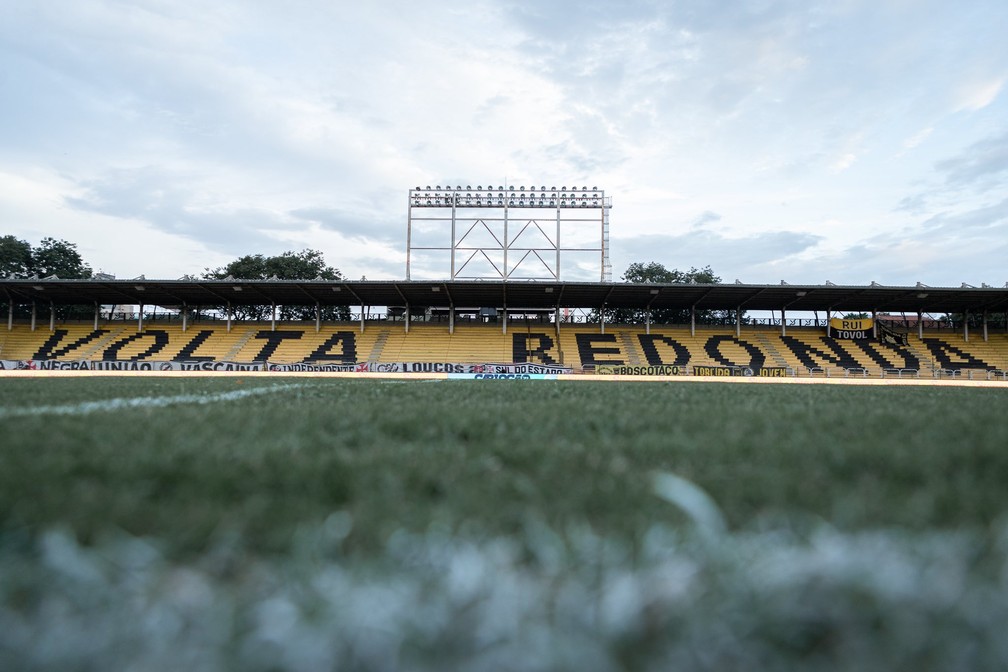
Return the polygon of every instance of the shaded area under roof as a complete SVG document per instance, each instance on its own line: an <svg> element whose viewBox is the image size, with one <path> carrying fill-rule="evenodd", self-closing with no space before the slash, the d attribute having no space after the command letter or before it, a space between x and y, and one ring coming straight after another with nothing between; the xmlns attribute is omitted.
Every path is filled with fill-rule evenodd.
<svg viewBox="0 0 1008 672"><path fill-rule="evenodd" d="M923 286L907 287L818 285L678 284L645 284L589 282L487 281L165 280L118 280L0 279L0 297L16 304L137 304L165 306L282 305L344 305L532 309L565 308L634 308L720 310L740 308L745 310L925 312L929 313L1008 312L1008 288L980 287L941 288Z"/></svg>

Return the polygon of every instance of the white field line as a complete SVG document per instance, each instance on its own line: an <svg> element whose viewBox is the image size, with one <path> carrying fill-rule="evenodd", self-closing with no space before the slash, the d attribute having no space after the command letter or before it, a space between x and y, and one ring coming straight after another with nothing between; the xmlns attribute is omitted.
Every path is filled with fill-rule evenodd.
<svg viewBox="0 0 1008 672"><path fill-rule="evenodd" d="M192 404L200 405L231 401L259 395L270 394L308 386L304 384L287 384L264 387L256 387L209 394L191 394L170 396L117 398L82 402L73 404L32 406L26 407L0 408L0 420L11 418L50 415L72 416L137 408L158 408L177 405Z"/></svg>

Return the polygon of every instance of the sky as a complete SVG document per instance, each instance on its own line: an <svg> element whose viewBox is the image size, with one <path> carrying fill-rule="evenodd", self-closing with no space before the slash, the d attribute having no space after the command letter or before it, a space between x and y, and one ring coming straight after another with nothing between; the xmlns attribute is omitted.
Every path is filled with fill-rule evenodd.
<svg viewBox="0 0 1008 672"><path fill-rule="evenodd" d="M46 236L72 241L93 269L125 278L173 279L223 266L240 256L316 249L348 279L405 279L408 189L420 185L595 185L611 197L610 250L614 280L632 263L655 261L677 269L710 266L724 282L1006 286L1008 273L1008 4L1002 0L597 1L513 2L479 0L432 2L108 0L0 1L0 230L36 245ZM598 269L572 263L562 279L598 280ZM448 277L449 267L414 267L412 277Z"/></svg>

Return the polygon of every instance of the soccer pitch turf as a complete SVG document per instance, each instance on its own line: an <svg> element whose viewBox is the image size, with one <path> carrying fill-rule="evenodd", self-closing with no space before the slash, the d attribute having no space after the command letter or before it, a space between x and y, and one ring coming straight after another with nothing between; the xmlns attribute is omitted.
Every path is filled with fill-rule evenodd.
<svg viewBox="0 0 1008 672"><path fill-rule="evenodd" d="M1005 669L1008 647L999 631L1008 616L1008 389L989 388L634 382L357 380L289 377L161 378L99 377L0 380L0 522L0 663L5 669L101 668L177 669L179 657L201 669L714 669Z"/></svg>

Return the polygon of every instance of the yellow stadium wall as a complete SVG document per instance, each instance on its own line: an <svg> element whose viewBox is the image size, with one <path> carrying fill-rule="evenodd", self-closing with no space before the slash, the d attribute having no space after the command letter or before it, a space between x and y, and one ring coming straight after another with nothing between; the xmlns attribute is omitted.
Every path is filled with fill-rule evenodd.
<svg viewBox="0 0 1008 672"><path fill-rule="evenodd" d="M809 368L841 374L852 368L863 368L871 375L880 375L883 369L969 369L1008 370L1008 334L989 334L987 342L974 334L968 343L962 336L925 332L923 339L911 334L908 347L889 346L875 340L857 341L829 338L819 329L792 329L783 337L777 329L747 327L737 339L733 328L698 328L694 336L686 329L652 328L649 335L642 326L608 326L603 334L598 325L562 325L559 339L553 325L512 323L504 334L500 325L458 325L451 334L445 324L412 324L407 334L401 323L368 324L362 334L358 324L325 325L316 333L314 323L281 323L272 331L269 323L235 325L229 333L224 325L192 325L184 332L179 324L152 324L139 333L134 325L102 324L97 331L89 323L58 325L55 332L19 324L11 330L0 330L0 360L215 361L292 363L417 362L486 363L530 362L562 365L578 369L600 365L651 366L661 364L695 366L787 367L805 374Z"/></svg>

